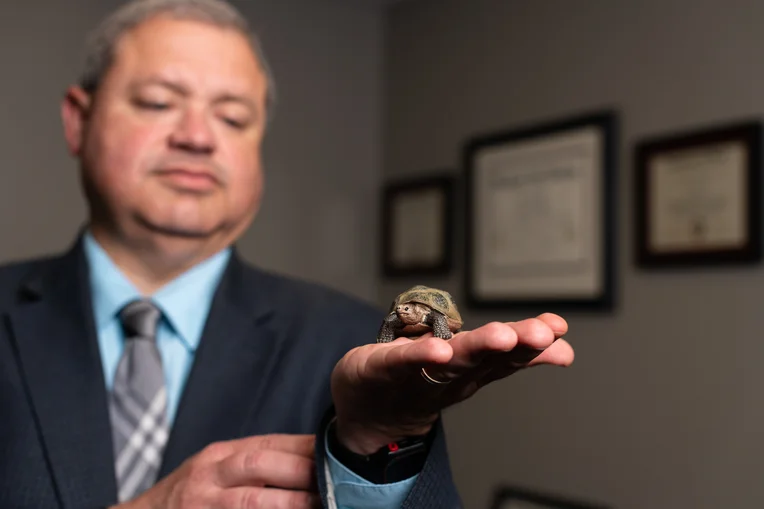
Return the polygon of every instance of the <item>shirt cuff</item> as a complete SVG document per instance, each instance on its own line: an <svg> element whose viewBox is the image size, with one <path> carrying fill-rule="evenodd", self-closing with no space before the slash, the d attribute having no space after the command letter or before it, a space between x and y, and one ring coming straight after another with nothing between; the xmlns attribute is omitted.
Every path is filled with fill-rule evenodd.
<svg viewBox="0 0 764 509"><path fill-rule="evenodd" d="M334 497L339 509L399 509L416 481L418 474L399 482L384 484L375 484L359 476L340 463L333 455L328 446L328 441L325 434L324 439L325 447L332 483L334 487Z"/></svg>

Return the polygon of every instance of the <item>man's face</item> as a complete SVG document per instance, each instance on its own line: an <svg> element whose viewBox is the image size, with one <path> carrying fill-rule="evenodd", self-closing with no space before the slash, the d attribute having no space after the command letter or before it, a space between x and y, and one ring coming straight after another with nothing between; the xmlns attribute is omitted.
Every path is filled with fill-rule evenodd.
<svg viewBox="0 0 764 509"><path fill-rule="evenodd" d="M114 62L94 97L90 98L79 89L72 89L64 106L64 122L70 149L81 158L85 187L93 208L93 222L127 235L147 230L175 236L230 239L246 228L259 206L262 183L260 148L265 122L266 78L245 37L237 32L198 22L159 17L146 22L124 36L117 47Z"/></svg>

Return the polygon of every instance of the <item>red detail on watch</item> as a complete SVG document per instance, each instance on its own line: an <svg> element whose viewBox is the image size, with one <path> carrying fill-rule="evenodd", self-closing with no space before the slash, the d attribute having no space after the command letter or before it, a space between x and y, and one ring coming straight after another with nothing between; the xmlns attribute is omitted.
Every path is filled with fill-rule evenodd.
<svg viewBox="0 0 764 509"><path fill-rule="evenodd" d="M389 444L388 443L388 447L391 452L394 452L398 450L399 448L398 444L394 442Z"/></svg>

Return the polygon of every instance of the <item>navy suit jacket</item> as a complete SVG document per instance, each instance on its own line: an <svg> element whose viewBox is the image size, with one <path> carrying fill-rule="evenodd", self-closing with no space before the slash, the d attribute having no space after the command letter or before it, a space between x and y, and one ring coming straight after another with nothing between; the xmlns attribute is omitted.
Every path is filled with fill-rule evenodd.
<svg viewBox="0 0 764 509"><path fill-rule="evenodd" d="M0 266L0 509L93 509L113 504L117 500L107 396L91 308L86 259L79 239L65 254ZM336 362L351 348L374 340L383 314L375 308L327 288L259 270L244 263L234 251L218 288L179 406L164 456L160 476L165 476L211 442L267 433L315 433L321 438L331 411L330 374ZM450 471L442 425L437 423L437 436L423 469L403 508L444 509L462 507ZM317 476L326 507L326 487L323 465L325 453L323 440L316 440Z"/></svg>

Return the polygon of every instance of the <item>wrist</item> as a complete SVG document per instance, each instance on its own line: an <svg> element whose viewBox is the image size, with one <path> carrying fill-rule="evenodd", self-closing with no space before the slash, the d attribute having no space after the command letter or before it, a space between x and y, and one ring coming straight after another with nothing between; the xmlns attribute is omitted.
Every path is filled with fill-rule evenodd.
<svg viewBox="0 0 764 509"><path fill-rule="evenodd" d="M358 453L349 449L338 440L337 433L337 420L329 424L327 431L327 442L328 450L341 465L370 482L376 484L386 484L399 482L408 479L417 474L424 468L435 433L433 430L421 436L411 436L401 440L388 442L370 453L366 454Z"/></svg>
<svg viewBox="0 0 764 509"><path fill-rule="evenodd" d="M434 422L413 426L409 426L403 429L393 429L382 427L371 427L338 418L333 425L337 440L343 447L357 454L364 455L372 454L391 443L398 442L414 437L420 437L428 434L432 429Z"/></svg>

